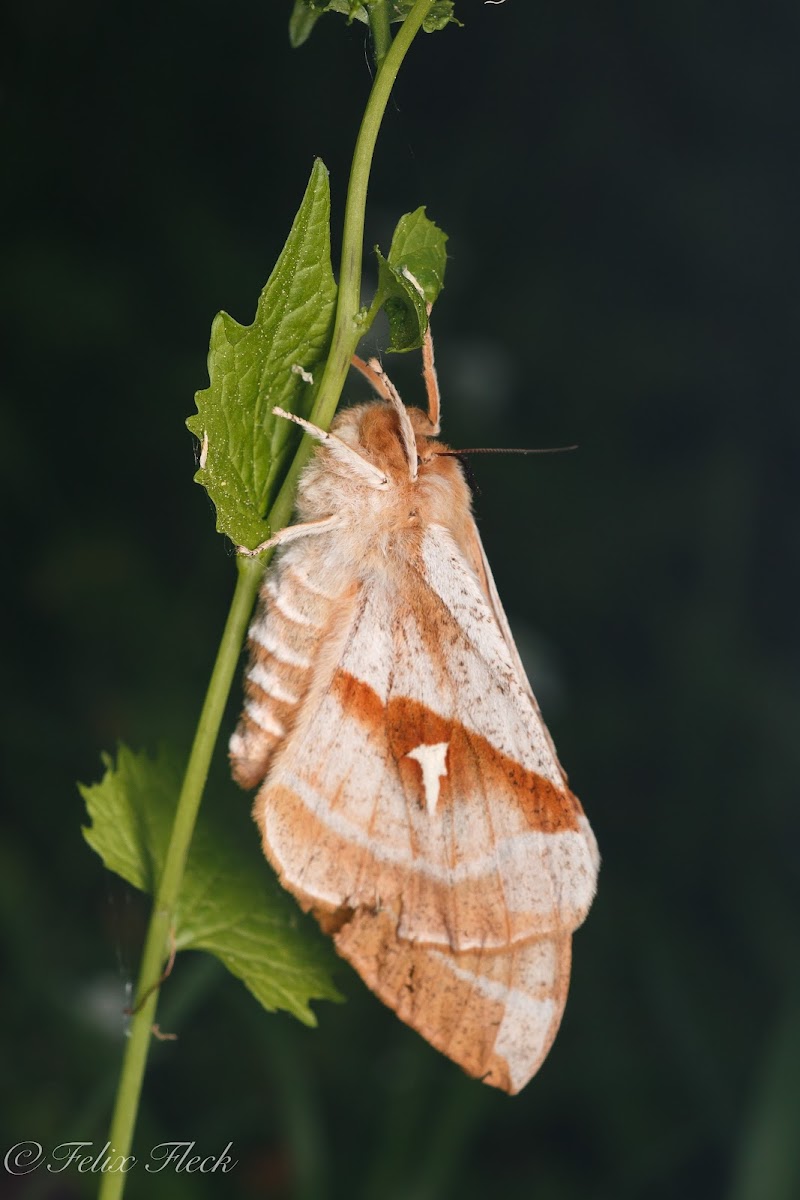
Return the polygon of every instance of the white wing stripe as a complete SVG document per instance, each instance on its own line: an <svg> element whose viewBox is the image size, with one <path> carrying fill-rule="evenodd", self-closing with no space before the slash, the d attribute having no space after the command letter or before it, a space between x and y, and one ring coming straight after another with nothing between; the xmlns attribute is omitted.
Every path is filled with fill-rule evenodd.
<svg viewBox="0 0 800 1200"><path fill-rule="evenodd" d="M476 991L487 998L504 1004L508 1010L516 1010L517 1015L526 1014L540 1021L545 1014L548 1021L552 1018L554 1006L552 999L538 1000L518 988L511 987L497 980L486 977L458 966L454 962L452 956L434 948L429 948L428 954L441 961L455 977L472 985Z"/></svg>
<svg viewBox="0 0 800 1200"><path fill-rule="evenodd" d="M524 886L525 881L517 879L520 862L525 863L526 875L537 876L536 866L554 859L590 860L583 834L575 831L544 833L540 831L526 831L498 841L491 851L454 867L444 866L419 859L399 846L392 846L378 841L364 829L330 807L325 795L294 773L289 773L282 782L320 822L347 842L368 850L375 859L401 866L441 883L452 885L499 872L508 895L509 907L514 910L514 900L524 903L533 901L542 912L549 913L553 910L552 882L547 871L548 880L547 895L539 895Z"/></svg>
<svg viewBox="0 0 800 1200"><path fill-rule="evenodd" d="M479 994L503 1005L503 1015L494 1045L494 1053L506 1060L513 1089L518 1090L527 1082L545 1051L554 1031L554 1025L560 1018L563 1002L554 996L538 999L532 993L543 987L552 988L556 984L558 968L556 944L546 941L516 950L514 966L524 982L530 984L529 992L457 966L450 955L432 948L427 953L440 962L447 971L470 986Z"/></svg>

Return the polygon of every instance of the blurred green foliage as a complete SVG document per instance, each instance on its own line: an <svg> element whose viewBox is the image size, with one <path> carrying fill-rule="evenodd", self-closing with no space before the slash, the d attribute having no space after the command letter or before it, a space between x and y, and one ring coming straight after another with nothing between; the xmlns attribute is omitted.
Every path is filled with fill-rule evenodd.
<svg viewBox="0 0 800 1200"><path fill-rule="evenodd" d="M797 1058L800 879L797 866L799 769L796 326L796 6L643 6L465 4L463 26L415 43L379 143L366 243L388 245L397 216L423 202L448 231L448 286L435 314L446 440L455 446L581 444L574 456L479 463L477 507L487 550L546 717L605 854L597 903L575 942L575 970L565 1023L542 1073L513 1101L469 1081L381 1007L343 965L338 982L349 1003L317 1006L317 1031L265 1012L213 959L187 954L165 988L159 1023L180 1038L154 1047L136 1141L138 1153L166 1139L193 1139L204 1154L233 1143L239 1166L228 1176L133 1175L131 1197L472 1198L793 1200L800 1193ZM280 250L315 153L330 167L336 231L356 126L370 82L363 27L326 19L298 52L287 48L288 5L165 5L141 11L84 4L16 6L5 41L3 483L8 494L3 807L0 883L4 932L2 1118L4 1143L104 1139L122 1045L125 989L137 965L146 908L83 844L76 779L98 778L100 747L189 740L233 586L234 566L206 498L191 482L196 463L183 422L193 391L204 386L209 321L222 306L244 322ZM91 1177L37 1173L21 1181L0 1174L0 1195L68 1198L94 1195ZM388 364L407 401L420 394L414 354ZM212 787L245 810L220 761Z"/></svg>

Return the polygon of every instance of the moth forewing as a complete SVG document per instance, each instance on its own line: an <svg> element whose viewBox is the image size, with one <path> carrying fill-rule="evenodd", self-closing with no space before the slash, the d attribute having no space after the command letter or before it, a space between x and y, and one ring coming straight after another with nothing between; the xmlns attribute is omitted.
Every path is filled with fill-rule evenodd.
<svg viewBox="0 0 800 1200"><path fill-rule="evenodd" d="M507 952L456 954L397 938L388 915L358 913L334 938L338 950L359 972L370 988L409 1025L474 1077L513 1094L522 1089L541 1064L556 1036L568 991L572 938L536 939Z"/></svg>
<svg viewBox="0 0 800 1200"><path fill-rule="evenodd" d="M283 883L334 937L335 945L385 1004L467 1072L509 1092L517 1092L538 1068L557 1031L568 989L571 933L583 921L593 896L598 864L597 848L580 804L570 791L519 659L478 534L460 464L437 442L439 397L430 344L424 356L429 412L406 408L376 364L357 364L383 399L342 412L300 478L297 517L266 576L250 635L245 708L230 747L235 778L246 787L262 783L254 808L267 854Z"/></svg>

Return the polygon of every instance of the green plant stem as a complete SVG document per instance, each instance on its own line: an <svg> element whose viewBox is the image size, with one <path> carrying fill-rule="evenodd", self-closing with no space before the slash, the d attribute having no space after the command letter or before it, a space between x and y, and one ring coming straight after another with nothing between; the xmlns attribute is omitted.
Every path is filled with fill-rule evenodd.
<svg viewBox="0 0 800 1200"><path fill-rule="evenodd" d="M390 16L388 0L372 0L367 7L368 16L373 45L373 53L376 69L380 70L391 44Z"/></svg>
<svg viewBox="0 0 800 1200"><path fill-rule="evenodd" d="M263 563L241 557L237 561L238 579L198 724L177 806L171 836L146 938L136 991L137 1007L132 1018L109 1136L113 1154L125 1156L130 1154L146 1061L158 997L160 976L170 951L170 941L174 915L194 827L213 752L248 621L263 571ZM109 1172L103 1176L99 1193L100 1200L115 1200L122 1195L126 1176L120 1172Z"/></svg>
<svg viewBox="0 0 800 1200"><path fill-rule="evenodd" d="M345 209L338 297L330 350L310 419L313 423L327 430L335 413L354 351L369 324L360 311L360 297L366 203L370 173L377 137L391 91L404 58L431 7L433 0L417 0L395 36L376 75L365 110L354 151ZM291 515L299 476L313 449L314 440L305 434L269 515L270 530L277 531L287 524Z"/></svg>
<svg viewBox="0 0 800 1200"><path fill-rule="evenodd" d="M364 229L367 193L375 144L389 97L403 59L429 11L433 0L417 0L401 26L376 75L365 110L354 151L344 216L342 251L337 307L331 347L311 419L326 429L334 414L354 349L363 333L363 322L359 320Z"/></svg>
<svg viewBox="0 0 800 1200"><path fill-rule="evenodd" d="M145 943L137 987L137 1003L126 1048L109 1138L113 1154L127 1157L130 1153L163 968L170 951L170 936L188 852L212 756L248 621L269 553L255 559L237 558L238 580L193 743ZM385 55L374 80L355 147L345 210L339 292L330 352L310 419L326 429L334 414L355 347L364 330L359 318L361 277L366 200L372 160L380 124L399 68L433 1L417 0ZM271 530L284 527L290 519L298 477L314 445L306 435L268 515ZM117 1170L103 1175L98 1200L120 1200L127 1176Z"/></svg>

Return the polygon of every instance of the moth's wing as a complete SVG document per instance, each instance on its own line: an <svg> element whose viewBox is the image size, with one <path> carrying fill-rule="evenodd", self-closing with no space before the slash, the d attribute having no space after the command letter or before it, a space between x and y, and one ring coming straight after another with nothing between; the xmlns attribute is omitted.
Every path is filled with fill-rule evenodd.
<svg viewBox="0 0 800 1200"><path fill-rule="evenodd" d="M567 997L571 955L571 937L540 938L495 954L478 951L459 954L398 939L390 913L362 910L335 935L337 950L357 968L365 982L397 1015L471 1075L512 1094L522 1089L541 1065L557 1033Z"/></svg>
<svg viewBox="0 0 800 1200"><path fill-rule="evenodd" d="M480 581L493 613L502 633L519 680L527 692L537 712L540 711L514 640L476 524L473 520L467 533L465 549L467 560ZM555 747L550 739L553 756L556 757ZM545 731L549 737L549 732L542 722ZM561 768L565 781L567 777Z"/></svg>
<svg viewBox="0 0 800 1200"><path fill-rule="evenodd" d="M528 695L537 717L540 728L549 746L553 761L560 772L565 788L569 779L558 759L556 749L549 731L542 718L540 709L515 643L476 524L472 521L467 535L465 548L468 562L479 578L505 642L519 682ZM595 879L600 866L600 856L594 835L577 798L572 793L574 802L581 814L581 825L591 857Z"/></svg>
<svg viewBox="0 0 800 1200"><path fill-rule="evenodd" d="M593 896L597 864L596 846L577 800L569 792L549 738L478 578L449 532L434 525L424 533L418 561L394 577L390 569L363 582L348 623L336 636L337 663L330 669L333 648L293 730L278 748L256 805L267 854L287 886L306 907L340 922L362 909L391 913L399 939L458 952L503 950L534 938L564 938L583 920Z"/></svg>

